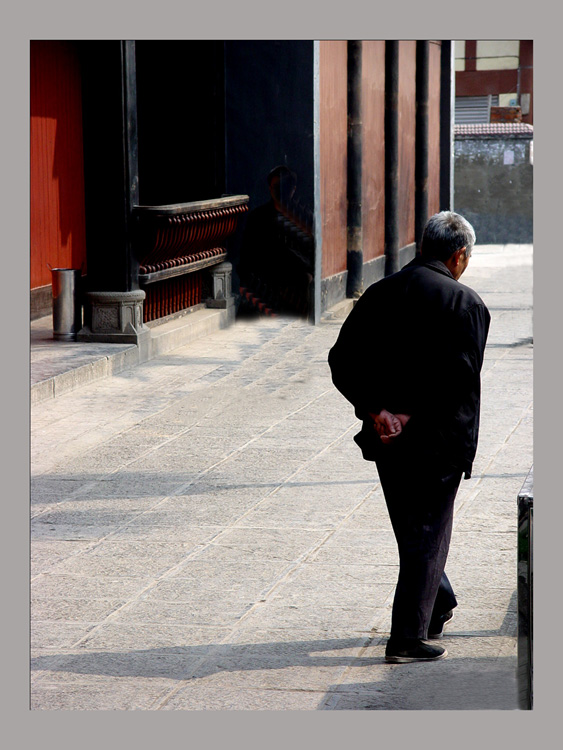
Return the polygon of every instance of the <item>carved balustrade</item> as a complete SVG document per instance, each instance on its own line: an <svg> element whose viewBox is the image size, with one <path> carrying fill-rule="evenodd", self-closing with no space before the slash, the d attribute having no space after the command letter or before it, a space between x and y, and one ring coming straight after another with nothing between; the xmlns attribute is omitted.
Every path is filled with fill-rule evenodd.
<svg viewBox="0 0 563 750"><path fill-rule="evenodd" d="M206 270L223 262L227 259L227 241L234 233L240 220L248 210L249 197L244 194L217 199L178 204L155 206L138 206L133 210L136 221L136 253L140 263L139 274L139 284L146 294L144 309L144 323L161 318L202 303Z"/></svg>

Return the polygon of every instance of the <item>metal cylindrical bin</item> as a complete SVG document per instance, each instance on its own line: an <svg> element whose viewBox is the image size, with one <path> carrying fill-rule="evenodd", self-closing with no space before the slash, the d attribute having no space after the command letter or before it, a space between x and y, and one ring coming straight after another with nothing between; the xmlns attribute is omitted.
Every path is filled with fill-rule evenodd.
<svg viewBox="0 0 563 750"><path fill-rule="evenodd" d="M74 341L82 325L81 274L81 270L71 269L51 268L52 278L53 316L53 339Z"/></svg>

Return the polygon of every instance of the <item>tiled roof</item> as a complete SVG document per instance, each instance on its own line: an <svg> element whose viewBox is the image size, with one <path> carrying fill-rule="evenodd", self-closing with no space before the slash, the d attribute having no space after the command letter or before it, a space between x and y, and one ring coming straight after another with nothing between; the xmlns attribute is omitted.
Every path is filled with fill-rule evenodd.
<svg viewBox="0 0 563 750"><path fill-rule="evenodd" d="M455 137L464 137L483 136L487 137L502 136L522 136L533 137L533 125L525 123L472 123L470 124L458 124L454 125L454 131Z"/></svg>

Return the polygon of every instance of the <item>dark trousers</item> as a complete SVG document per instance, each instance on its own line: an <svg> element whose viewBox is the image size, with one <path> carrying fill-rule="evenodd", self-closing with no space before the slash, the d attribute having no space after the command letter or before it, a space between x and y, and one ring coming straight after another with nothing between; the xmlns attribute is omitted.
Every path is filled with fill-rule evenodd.
<svg viewBox="0 0 563 750"><path fill-rule="evenodd" d="M376 463L392 525L398 546L400 562L399 575L393 604L391 634L392 639L417 638L426 639L431 620L454 608L457 603L452 587L444 571L452 532L454 502L461 478L461 470L422 458L408 440L401 442L401 435L394 444L380 447L377 452Z"/></svg>

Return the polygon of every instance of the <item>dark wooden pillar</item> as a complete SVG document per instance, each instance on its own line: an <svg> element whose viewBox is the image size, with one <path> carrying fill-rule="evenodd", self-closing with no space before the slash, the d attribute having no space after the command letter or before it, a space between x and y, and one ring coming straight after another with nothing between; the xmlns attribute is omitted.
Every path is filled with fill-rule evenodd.
<svg viewBox="0 0 563 750"><path fill-rule="evenodd" d="M148 333L142 323L142 304L145 294L138 286L139 263L133 252L133 206L138 203L138 180L135 45L133 41L88 41L80 43L82 77L86 232L86 245L88 269L88 291L85 308L85 325L78 338L82 340L113 341L138 343L139 333Z"/></svg>
<svg viewBox="0 0 563 750"><path fill-rule="evenodd" d="M519 92L520 96L525 95L529 95L529 109L527 114L523 115L522 121L529 124L533 124L533 40L520 40L519 78ZM520 98L520 104L524 104Z"/></svg>
<svg viewBox="0 0 563 750"><path fill-rule="evenodd" d="M399 91L399 40L386 41L385 62L385 275L390 275L400 269L399 249L399 219L398 215L399 195L399 127L398 97Z"/></svg>
<svg viewBox="0 0 563 750"><path fill-rule="evenodd" d="M416 58L416 141L415 174L415 240L417 252L420 252L421 239L428 217L428 179L429 167L428 163L429 145L428 139L429 133L428 124L429 102L429 41L417 41Z"/></svg>
<svg viewBox="0 0 563 750"><path fill-rule="evenodd" d="M441 211L448 210L453 211L454 177L454 127L455 105L455 77L454 54L454 43L449 40L442 40L441 51L440 105L440 194L439 203Z"/></svg>
<svg viewBox="0 0 563 750"><path fill-rule="evenodd" d="M86 219L86 235L89 289L112 291L129 291L138 288L138 268L132 256L131 239L131 208L138 200L137 133L135 65L135 43L127 41L89 41L80 43L82 71L84 152Z"/></svg>
<svg viewBox="0 0 563 750"><path fill-rule="evenodd" d="M347 297L352 298L360 296L363 290L363 249L362 226L362 101L361 97L362 77L362 41L348 41L348 64L347 97L348 119L347 162Z"/></svg>

